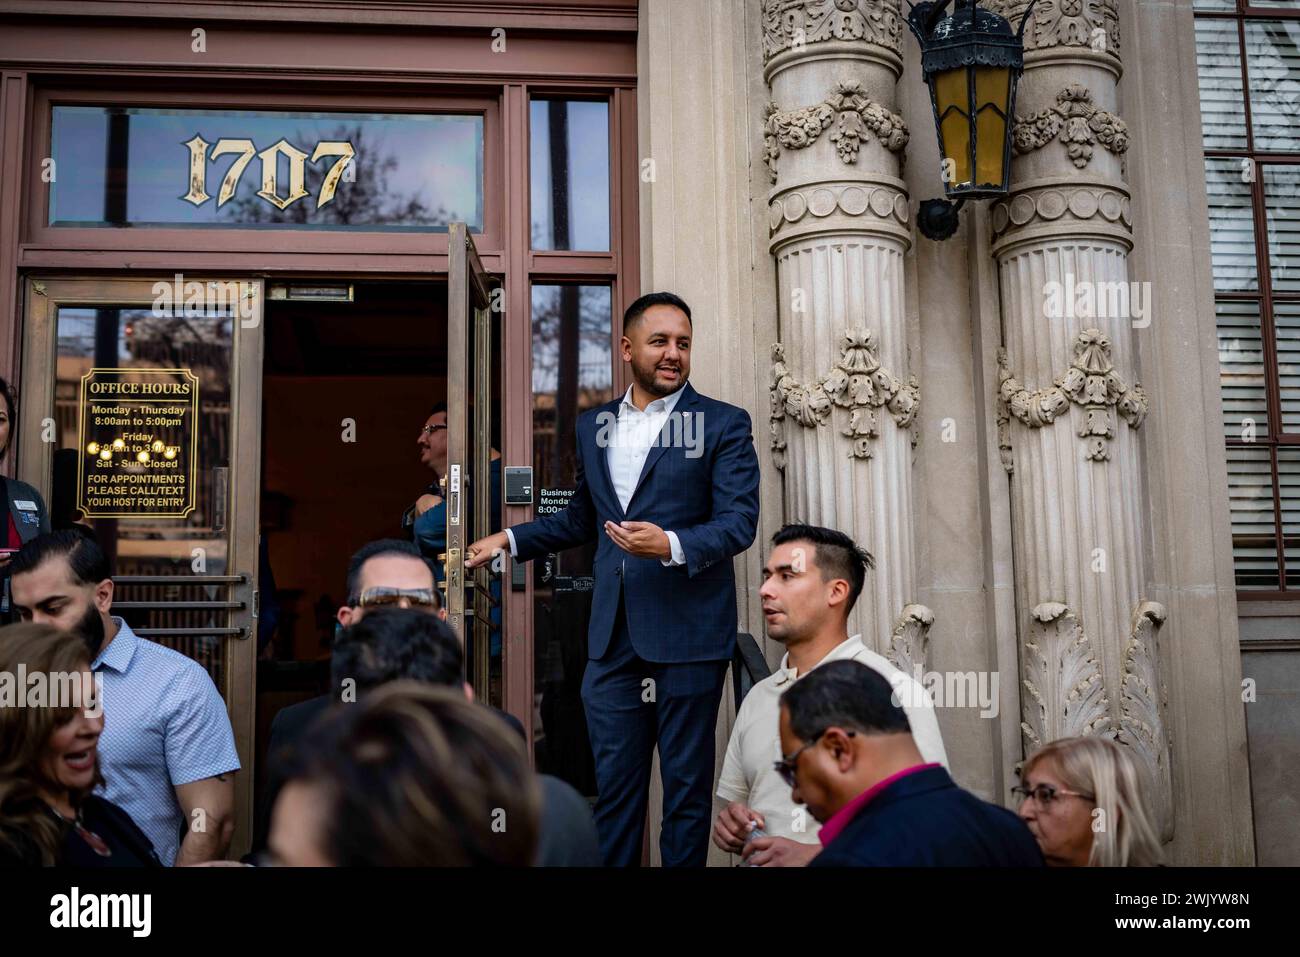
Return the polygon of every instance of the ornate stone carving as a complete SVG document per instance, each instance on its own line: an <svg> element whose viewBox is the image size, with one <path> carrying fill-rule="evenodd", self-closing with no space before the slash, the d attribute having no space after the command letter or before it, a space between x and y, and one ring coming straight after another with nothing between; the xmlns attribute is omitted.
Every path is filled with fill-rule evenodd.
<svg viewBox="0 0 1300 957"><path fill-rule="evenodd" d="M1054 187L1040 190L1034 193L1022 192L1007 200L996 201L991 210L991 221L994 237L999 236L1011 227L1022 227L1032 223L1061 221L1065 224L1102 220L1131 232L1132 220L1131 201L1125 192L1100 186L1088 186L1070 189Z"/></svg>
<svg viewBox="0 0 1300 957"><path fill-rule="evenodd" d="M778 432L778 418L792 418L805 428L825 425L833 406L849 410L849 419L839 432L851 440L851 458L871 459L871 442L878 434L877 409L887 407L899 428L910 428L920 403L919 385L914 375L905 384L882 367L876 355L875 334L862 326L845 332L845 343L837 363L827 374L811 385L800 384L786 367L783 344L773 345L771 404L773 451L777 451L777 438L780 433L782 463L784 459L784 434Z"/></svg>
<svg viewBox="0 0 1300 957"><path fill-rule="evenodd" d="M1123 154L1128 149L1128 132L1125 124L1117 115L1094 107L1092 93L1080 83L1070 85L1056 95L1057 105L1026 117L1017 116L1013 128L1013 142L1017 153L1024 154L1039 149L1056 137L1067 146L1068 154L1075 166L1082 169L1087 166L1093 155L1095 145L1099 143L1116 156Z"/></svg>
<svg viewBox="0 0 1300 957"><path fill-rule="evenodd" d="M852 184L840 187L821 186L808 190L795 190L783 193L769 204L769 231L774 234L785 224L794 224L811 215L816 218L823 218L839 211L851 216L869 216L878 220L892 221L904 226L910 223L910 211L906 195L895 187Z"/></svg>
<svg viewBox="0 0 1300 957"><path fill-rule="evenodd" d="M1155 807L1163 841L1170 841L1173 836L1172 782L1169 762L1170 744L1162 714L1167 698L1158 674L1157 633L1168 615L1165 607L1157 602L1144 601L1135 609L1123 663L1124 667L1120 698L1119 740L1133 748L1150 772L1155 793Z"/></svg>
<svg viewBox="0 0 1300 957"><path fill-rule="evenodd" d="M1162 714L1167 698L1158 676L1156 636L1167 615L1164 605L1142 600L1134 612L1124 658L1118 722L1112 719L1103 677L1089 641L1075 617L1066 605L1050 601L1034 607L1031 638L1024 644L1024 696L1022 700L1024 748L1027 755L1047 743L1065 737L1092 735L1108 737L1131 748L1148 770L1161 837L1166 842L1173 838L1172 780L1169 762L1170 742Z"/></svg>
<svg viewBox="0 0 1300 957"><path fill-rule="evenodd" d="M1004 416L1015 418L1030 428L1041 428L1053 422L1074 404L1084 409L1084 421L1077 434L1086 440L1085 459L1105 462L1109 457L1107 440L1114 437L1114 410L1118 411L1133 429L1139 429L1148 409L1148 398L1140 383L1129 389L1112 365L1110 337L1096 329L1085 329L1075 337L1073 362L1068 370L1055 378L1053 386L1035 391L1025 388L1012 376L1005 350L999 350L999 424ZM1000 429L1000 448L1004 436Z"/></svg>
<svg viewBox="0 0 1300 957"><path fill-rule="evenodd" d="M1106 52L1118 57L1120 52L1120 36L1118 0L1038 0L1025 34L1025 50L1044 49L1060 46L1087 47L1097 52ZM1014 26L1018 26L1029 4L1029 0L982 0L984 7L1007 18Z"/></svg>
<svg viewBox="0 0 1300 957"><path fill-rule="evenodd" d="M764 0L763 7L764 56L765 62L783 51L829 40L858 41L883 47L901 55L901 21L899 0Z"/></svg>
<svg viewBox="0 0 1300 957"><path fill-rule="evenodd" d="M769 393L770 406L769 421L770 446L775 467L780 470L785 470L787 445L785 434L785 418L784 397L787 392L797 387L785 364L784 346L780 343L775 343L771 348L772 362L771 382Z"/></svg>
<svg viewBox="0 0 1300 957"><path fill-rule="evenodd" d="M872 132L888 150L899 153L907 144L909 133L902 117L890 111L866 95L857 80L839 83L823 103L783 112L775 102L769 103L765 113L764 156L773 183L777 177L777 161L782 149L803 149L813 144L825 130L835 126L829 135L843 163L852 165L856 160L862 139Z"/></svg>
<svg viewBox="0 0 1300 957"><path fill-rule="evenodd" d="M1104 733L1111 730L1108 701L1100 668L1087 638L1072 611L1064 603L1044 602L1033 608L1030 635L1024 645L1023 666L1022 731L1026 755L1059 738Z"/></svg>
<svg viewBox="0 0 1300 957"><path fill-rule="evenodd" d="M893 629L886 655L893 664L907 675L915 678L925 673L928 665L929 631L934 621L934 613L926 606L918 604L909 604L904 607Z"/></svg>

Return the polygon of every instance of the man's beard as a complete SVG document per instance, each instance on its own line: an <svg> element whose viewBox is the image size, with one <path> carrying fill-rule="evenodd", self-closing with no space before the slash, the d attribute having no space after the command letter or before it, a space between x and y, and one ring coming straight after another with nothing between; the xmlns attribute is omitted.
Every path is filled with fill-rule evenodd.
<svg viewBox="0 0 1300 957"><path fill-rule="evenodd" d="M92 659L97 657L105 639L105 630L102 617L96 606L92 603L88 608L86 613L74 628L74 632L80 636L86 644L90 652Z"/></svg>
<svg viewBox="0 0 1300 957"><path fill-rule="evenodd" d="M667 384L660 384L656 382L656 374L660 363L644 367L634 361L630 364L633 376L638 385L646 392L658 398L672 394L684 385L686 381L686 375L680 364L676 366L678 373L678 378L676 382Z"/></svg>

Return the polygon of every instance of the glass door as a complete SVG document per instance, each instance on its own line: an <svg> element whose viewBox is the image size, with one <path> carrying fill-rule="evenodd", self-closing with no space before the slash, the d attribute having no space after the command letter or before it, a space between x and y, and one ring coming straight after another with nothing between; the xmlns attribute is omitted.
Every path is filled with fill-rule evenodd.
<svg viewBox="0 0 1300 957"><path fill-rule="evenodd" d="M113 614L124 619L137 634L180 651L203 665L228 705L242 768L237 778L237 824L231 848L234 857L247 849L251 832L258 572L258 501L263 289L261 279L187 278L178 274L157 279L29 279L26 283L20 411L19 476L42 491L54 528L89 527L111 561L115 584Z"/></svg>
<svg viewBox="0 0 1300 957"><path fill-rule="evenodd" d="M465 223L452 223L449 228L447 419L448 423L448 466L446 482L446 574L448 621L465 647L467 675L479 700L500 704L501 620L501 563L475 568L466 579L464 557L466 545L500 528L501 502L501 460L494 442L493 395L498 384L494 340L499 333L492 304L502 299L483 269Z"/></svg>

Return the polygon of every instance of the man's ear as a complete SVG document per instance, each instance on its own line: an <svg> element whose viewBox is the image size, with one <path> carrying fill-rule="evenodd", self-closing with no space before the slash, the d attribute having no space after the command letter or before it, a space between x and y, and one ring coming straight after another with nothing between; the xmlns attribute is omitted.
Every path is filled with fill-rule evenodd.
<svg viewBox="0 0 1300 957"><path fill-rule="evenodd" d="M102 613L107 614L111 609L114 591L114 584L111 577L102 581L95 586L94 601L96 608Z"/></svg>
<svg viewBox="0 0 1300 957"><path fill-rule="evenodd" d="M845 732L838 728L830 728L824 734L822 739L842 773L846 773L851 770L855 762L855 757L851 740Z"/></svg>
<svg viewBox="0 0 1300 957"><path fill-rule="evenodd" d="M463 690L467 700L470 702L475 702L475 694L472 685L468 682L463 682Z"/></svg>
<svg viewBox="0 0 1300 957"><path fill-rule="evenodd" d="M828 605L833 608L843 606L847 600L850 592L849 584L845 579L837 578L828 583Z"/></svg>
<svg viewBox="0 0 1300 957"><path fill-rule="evenodd" d="M339 607L336 613L336 618L339 624L344 627L350 627L354 620L355 616L354 608L344 605Z"/></svg>

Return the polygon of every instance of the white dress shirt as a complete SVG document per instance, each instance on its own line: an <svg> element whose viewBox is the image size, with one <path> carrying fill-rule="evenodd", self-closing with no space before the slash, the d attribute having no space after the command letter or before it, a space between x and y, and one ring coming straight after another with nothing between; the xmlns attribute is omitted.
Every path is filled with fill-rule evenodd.
<svg viewBox="0 0 1300 957"><path fill-rule="evenodd" d="M626 511L637 486L649 452L667 423L682 394L682 387L668 395L649 402L644 410L638 409L632 401L632 389L630 385L619 406L616 427L608 432L609 438L605 451L610 477L621 506ZM682 565L686 562L684 551L675 532L664 530L670 544L671 558L660 560L664 566ZM517 555L516 543L511 528L506 530L512 556Z"/></svg>
<svg viewBox="0 0 1300 957"><path fill-rule="evenodd" d="M782 759L779 731L779 699L800 676L789 664L788 652L776 672L754 685L741 704L730 737L716 793L725 802L739 801L764 816L766 834L808 844L817 844L820 826L803 805L794 805L791 789L774 769L774 762ZM912 735L924 761L949 765L932 701L925 687L877 653L866 647L859 635L854 635L830 651L814 668L831 661L848 660L858 661L885 677L896 690L911 727Z"/></svg>

